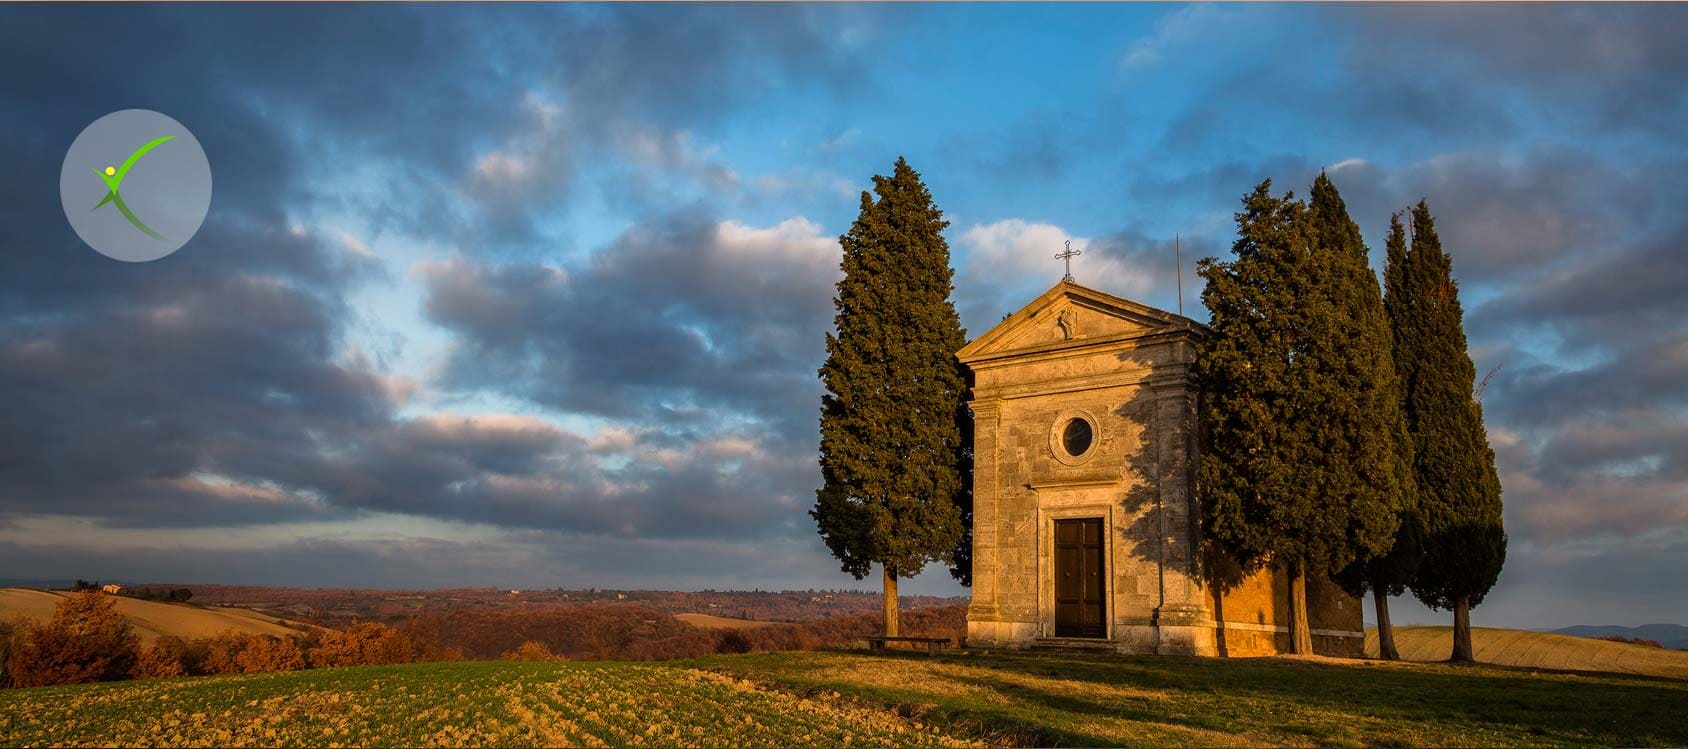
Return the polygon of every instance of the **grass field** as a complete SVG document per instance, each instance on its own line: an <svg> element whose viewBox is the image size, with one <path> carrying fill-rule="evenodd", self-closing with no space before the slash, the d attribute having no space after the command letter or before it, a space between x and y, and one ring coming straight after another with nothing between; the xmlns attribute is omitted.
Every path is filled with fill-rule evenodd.
<svg viewBox="0 0 1688 749"><path fill-rule="evenodd" d="M674 618L692 626L707 629L749 629L775 625L776 622L759 621L726 617L697 613L674 614Z"/></svg>
<svg viewBox="0 0 1688 749"><path fill-rule="evenodd" d="M1011 743L1102 746L1382 745L1387 746L1679 746L1688 744L1688 682L1631 676L1542 673L1509 668L1280 658L1224 659L1042 655L865 656L830 653L784 653L706 659L697 665L810 693L836 692L876 705L894 705L925 720L976 736L1005 738Z"/></svg>
<svg viewBox="0 0 1688 749"><path fill-rule="evenodd" d="M231 629L244 633L282 636L299 634L302 625L289 623L279 618L246 609L217 607L203 607L185 604L157 602L112 595L116 608L129 619L144 645L163 635L173 635L187 639L209 637ZM0 588L0 619L8 619L20 614L38 621L46 621L52 617L54 608L67 594L24 588Z"/></svg>
<svg viewBox="0 0 1688 749"><path fill-rule="evenodd" d="M1474 654L1479 662L1532 668L1611 672L1688 679L1688 651L1671 650L1558 634L1502 629L1474 628L1472 632ZM1403 659L1411 661L1441 661L1449 658L1452 641L1451 627L1397 627L1395 631L1396 645ZM1367 629L1366 649L1368 655L1377 656L1378 647L1375 629Z"/></svg>
<svg viewBox="0 0 1688 749"><path fill-rule="evenodd" d="M890 712L796 697L718 673L633 663L536 663L487 661L446 664L414 664L0 691L0 745L249 746L804 746L965 746L976 743L948 735Z"/></svg>
<svg viewBox="0 0 1688 749"><path fill-rule="evenodd" d="M772 746L1028 744L1146 746L1274 745L1651 746L1688 744L1688 682L1630 676L1540 673L1504 668L1318 660L991 654L921 655L814 652L724 656L670 664L481 662L374 667L0 691L0 745L79 744L176 745L737 745Z"/></svg>

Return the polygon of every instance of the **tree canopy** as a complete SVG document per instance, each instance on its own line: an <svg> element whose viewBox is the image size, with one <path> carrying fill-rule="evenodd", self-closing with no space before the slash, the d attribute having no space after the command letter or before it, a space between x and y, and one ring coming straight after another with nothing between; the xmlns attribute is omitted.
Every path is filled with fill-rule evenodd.
<svg viewBox="0 0 1688 749"><path fill-rule="evenodd" d="M948 225L918 174L900 157L891 176L875 176L873 194L862 192L858 219L841 239L843 276L836 289L836 333L826 336L828 358L819 373L827 391L822 397L820 461L823 479L812 514L825 541L845 571L860 579L876 564L884 565L891 585L897 576L912 576L933 560L955 564L968 522L965 427L965 380L955 355L966 339L950 295L953 288L948 245L941 232Z"/></svg>
<svg viewBox="0 0 1688 749"><path fill-rule="evenodd" d="M1355 562L1387 552L1394 540L1406 474L1398 438L1403 434L1387 324L1377 283L1367 264L1365 246L1334 185L1323 174L1315 184L1311 207L1289 194L1273 197L1269 179L1244 198L1231 261L1203 260L1199 271L1208 283L1202 294L1215 334L1199 344L1196 371L1202 390L1203 448L1198 472L1206 534L1246 570L1279 563L1291 571L1297 650L1308 648L1303 571L1333 576Z"/></svg>
<svg viewBox="0 0 1688 749"><path fill-rule="evenodd" d="M1507 541L1502 522L1501 489L1484 426L1481 405L1473 396L1475 368L1469 357L1457 284L1453 278L1451 257L1443 251L1427 203L1422 201L1412 208L1412 245L1390 277L1400 290L1391 294L1390 312L1395 321L1400 349L1399 366L1404 385L1404 407L1416 449L1413 468L1420 488L1420 517L1423 529L1422 561L1410 586L1416 597L1432 608L1453 609L1464 599L1470 607L1479 604L1496 581L1504 563Z"/></svg>

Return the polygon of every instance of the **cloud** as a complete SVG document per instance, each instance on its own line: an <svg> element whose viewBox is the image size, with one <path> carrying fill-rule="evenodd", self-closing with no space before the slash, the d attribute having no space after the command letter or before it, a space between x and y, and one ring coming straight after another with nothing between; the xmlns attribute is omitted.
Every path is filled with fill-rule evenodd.
<svg viewBox="0 0 1688 749"><path fill-rule="evenodd" d="M542 530L497 532L465 538L426 531L419 535L338 533L331 536L253 543L238 549L185 548L176 544L149 540L105 541L91 548L55 540L67 537L63 528L35 528L37 536L27 539L0 531L0 563L14 579L58 579L66 576L131 582L297 586L306 580L311 586L402 589L460 587L610 587L672 590L826 588L841 587L837 570L817 539L771 539L749 544L726 541L610 538ZM916 594L933 582L932 574L907 581Z"/></svg>
<svg viewBox="0 0 1688 749"><path fill-rule="evenodd" d="M560 529L589 534L747 538L784 529L813 479L813 458L777 439L733 431L750 424L811 439L814 381L837 245L802 218L760 228L730 221L683 221L626 236L611 257L583 262L579 279L548 261L514 264L463 260L423 263L432 307L469 335L459 345L510 356L455 372L483 384L517 368L534 318L557 312L557 296L591 284L575 319L579 358L621 367L600 382L612 388L645 378L651 399L623 405L652 422L600 440L517 414L413 412L419 382L364 354L367 319L348 301L369 282L411 282L388 272L382 250L420 236L481 258L548 235L539 218L574 199L588 180L634 167L658 176L733 179L701 135L742 92L722 79L853 85L839 73L834 20L871 34L872 12L761 8L728 15L676 8L695 24L644 9L530 8L418 13L405 8L233 8L198 11L136 6L110 13L23 7L7 17L40 32L0 52L21 93L57 104L12 110L3 129L20 151L4 184L7 253L0 253L0 385L18 398L0 429L0 514L12 519L68 512L106 527L243 527L354 519L387 509L459 522ZM213 160L217 189L205 229L181 253L144 267L108 263L75 242L48 191L64 144L110 100L159 107L193 127ZM654 352L700 352L715 381L692 390L682 357L669 372L646 372L633 346ZM132 63L122 78L79 64L72 37ZM678 300L652 315L643 311L644 294ZM626 321L658 337L623 336ZM520 387L492 389L525 405ZM687 54L650 54L668 44Z"/></svg>
<svg viewBox="0 0 1688 749"><path fill-rule="evenodd" d="M1680 7L1617 6L1611 8L1569 5L1550 7L1539 13L1476 3L1410 9L1375 6L1329 9L1330 17L1348 37L1365 41L1349 44L1345 61L1362 80L1417 77L1443 81L1467 90L1494 88L1524 94L1525 107L1551 108L1564 121L1583 130L1604 133L1627 130L1674 136L1688 106L1688 88L1683 84L1688 58L1674 31L1688 20L1688 12Z"/></svg>
<svg viewBox="0 0 1688 749"><path fill-rule="evenodd" d="M552 407L622 419L695 421L735 413L771 426L779 436L808 443L814 439L813 410L820 394L815 372L823 356L824 333L830 329L830 297L838 275L839 245L801 216L764 228L684 214L667 215L631 228L580 266L566 271L530 265L495 265L459 258L419 268L427 289L425 307L429 319L457 334L459 347L447 365L446 384L463 389L490 388L516 393Z"/></svg>
<svg viewBox="0 0 1688 749"><path fill-rule="evenodd" d="M966 250L966 260L958 275L958 304L965 326L975 338L1061 279L1064 265L1053 257L1071 241L1073 249L1084 253L1072 260L1076 282L1115 295L1175 311L1177 300L1177 254L1173 238L1157 238L1130 227L1101 237L1075 236L1057 225L1015 218L969 227L962 232L957 243ZM1188 303L1195 305L1194 259L1215 250L1207 240L1186 238L1183 246Z"/></svg>
<svg viewBox="0 0 1688 749"><path fill-rule="evenodd" d="M1178 7L1145 36L1102 47L1094 67L1026 67L1027 82L1050 74L1049 95L1088 106L1058 113L1015 90L994 91L979 117L911 123L887 80L930 63L920 11L878 6L167 7L9 6L7 26L32 30L3 47L9 175L0 184L0 391L10 394L0 439L1 565L51 572L95 564L190 580L211 569L233 581L409 584L628 580L665 588L707 579L778 584L838 579L802 513L815 485L817 377L839 257L831 226L848 219L870 162L913 148L952 208L958 306L975 336L1057 280L1062 242L1073 235L1079 281L1171 310L1177 305L1171 237L1183 234L1188 313L1200 317L1194 259L1225 254L1239 197L1265 176L1301 193L1322 166L1337 182L1379 259L1388 213L1426 196L1456 267L1479 373L1504 363L1483 399L1505 486L1514 557L1489 609L1556 618L1580 605L1680 615L1630 584L1673 585L1660 571L1682 555L1685 409L1683 162L1676 140L1688 89L1678 7ZM176 256L138 267L108 262L75 241L50 190L66 146L86 123L121 104L160 109L192 127L211 157L217 187L204 231ZM742 143L750 119L823 123L781 142ZM939 18L949 30L999 11L962 10ZM932 91L931 103L966 106L970 96ZM88 48L123 68L88 64ZM233 536L247 554L218 551Z"/></svg>

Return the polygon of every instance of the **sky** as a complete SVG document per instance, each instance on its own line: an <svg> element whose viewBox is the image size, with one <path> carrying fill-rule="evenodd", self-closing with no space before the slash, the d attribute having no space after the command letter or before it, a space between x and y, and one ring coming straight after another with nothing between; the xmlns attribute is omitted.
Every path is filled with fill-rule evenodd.
<svg viewBox="0 0 1688 749"><path fill-rule="evenodd" d="M1063 241L1084 252L1072 266L1079 283L1176 311L1175 237L1183 243L1184 312L1203 320L1194 261L1228 254L1241 197L1261 181L1303 195L1322 168L1337 184L1379 263L1390 213L1426 198L1454 262L1477 372L1495 370L1483 397L1512 543L1499 584L1473 616L1480 627L1688 620L1688 358L1688 140L1687 6L1541 5L315 5L0 6L0 438L0 576L341 587L863 588L828 556L807 513L818 485L818 380L843 234L872 178L906 156L946 214L961 318L972 338L1058 281ZM58 170L76 134L103 114L133 106L161 111L189 127L207 152L215 187L205 226L181 251L153 263L117 263L80 244L58 203ZM929 567L905 592L966 595L940 567ZM1393 611L1397 624L1446 620L1407 597Z"/></svg>

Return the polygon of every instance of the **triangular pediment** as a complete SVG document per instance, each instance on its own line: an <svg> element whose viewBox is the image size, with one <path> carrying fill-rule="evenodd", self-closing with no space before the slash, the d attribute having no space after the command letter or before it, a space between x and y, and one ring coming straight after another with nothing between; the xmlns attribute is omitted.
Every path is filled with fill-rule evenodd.
<svg viewBox="0 0 1688 749"><path fill-rule="evenodd" d="M1186 328L1203 328L1200 323L1172 313L1063 280L961 349L957 356L964 362L1007 352L1044 349L1131 337L1154 332L1159 329Z"/></svg>

